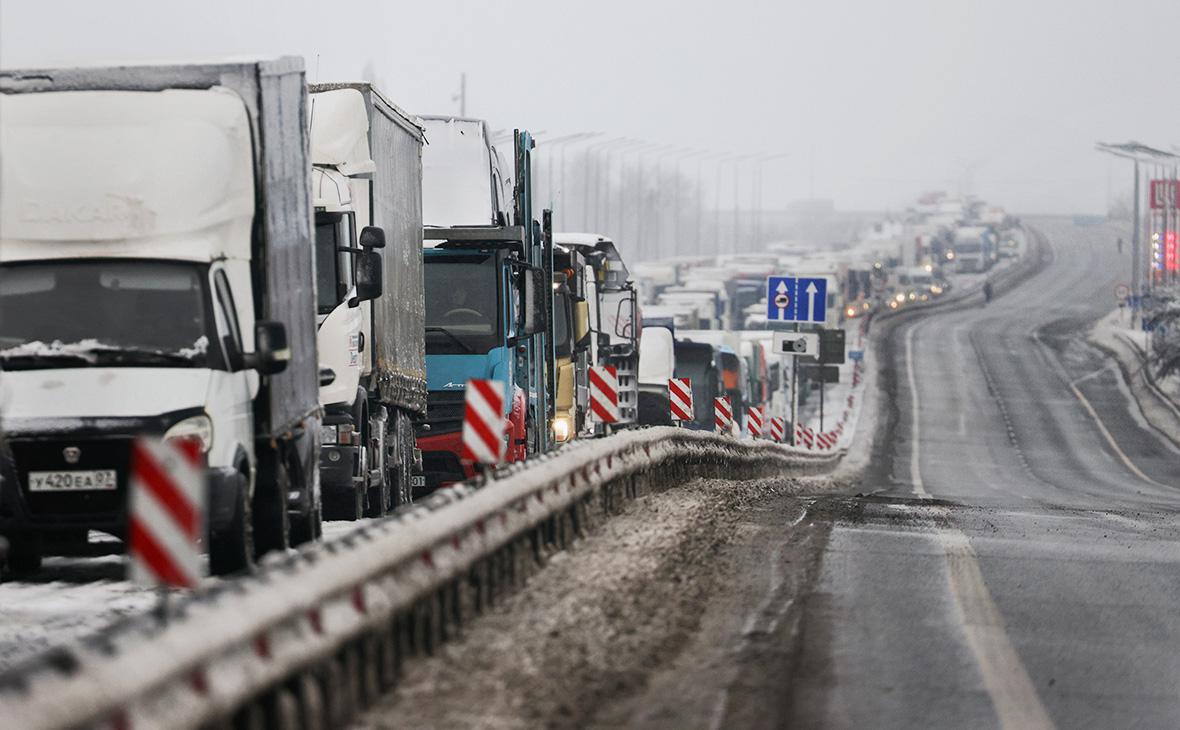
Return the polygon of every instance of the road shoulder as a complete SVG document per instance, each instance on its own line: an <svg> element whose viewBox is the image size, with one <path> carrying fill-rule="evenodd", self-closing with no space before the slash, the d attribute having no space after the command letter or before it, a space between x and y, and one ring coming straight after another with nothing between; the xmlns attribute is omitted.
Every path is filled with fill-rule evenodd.
<svg viewBox="0 0 1180 730"><path fill-rule="evenodd" d="M1124 381L1127 385L1143 417L1155 430L1180 447L1180 406L1163 392L1151 376L1144 350L1122 327L1120 320L1126 316L1124 310L1117 309L1095 323L1088 333L1088 340L1117 362Z"/></svg>

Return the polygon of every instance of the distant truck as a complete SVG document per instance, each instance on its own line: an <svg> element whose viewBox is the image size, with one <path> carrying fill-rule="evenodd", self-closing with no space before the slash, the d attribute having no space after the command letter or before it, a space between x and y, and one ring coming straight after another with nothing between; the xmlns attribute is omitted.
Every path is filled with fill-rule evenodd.
<svg viewBox="0 0 1180 730"><path fill-rule="evenodd" d="M640 349L638 383L639 387L638 400L638 423L642 425L671 425L668 381L674 377L676 365L675 354L675 345L672 330L663 326L645 326L642 331Z"/></svg>
<svg viewBox="0 0 1180 730"><path fill-rule="evenodd" d="M421 197L423 132L416 121L366 83L313 85L310 90L312 174L315 217L316 285L319 361L333 370L336 379L319 390L325 411L320 468L326 517L354 520L366 515L376 517L412 500L411 478L419 467L412 422L426 414L426 377L423 339L424 299L422 286Z"/></svg>
<svg viewBox="0 0 1180 730"><path fill-rule="evenodd" d="M490 379L504 383L506 428L504 453L508 462L548 450L552 443L551 420L553 416L550 379L556 368L548 315L553 306L551 247L540 223L533 219L531 180L531 138L526 131L514 134L514 168L509 175L489 140L486 124L480 120L428 116L423 118L429 143L424 151L423 193L425 318L428 406L425 421L418 426L418 445L423 454L424 476L418 488L422 493L475 475L474 466L463 459L461 436L466 382L472 379Z"/></svg>
<svg viewBox="0 0 1180 730"><path fill-rule="evenodd" d="M998 255L995 235L990 228L981 226L969 226L956 229L954 235L952 248L954 256L955 270L960 273L980 273L988 271L996 260Z"/></svg>
<svg viewBox="0 0 1180 730"><path fill-rule="evenodd" d="M619 387L619 420L613 428L626 427L638 423L638 380L640 335L642 327L637 291L631 279L629 271L613 240L599 234L559 233L554 236L556 244L581 255L591 273L586 282L586 297L588 305L589 329L594 339L590 352L590 365L615 366Z"/></svg>
<svg viewBox="0 0 1180 730"><path fill-rule="evenodd" d="M715 426L714 413L714 398L727 394L723 390L720 374L720 366L717 356L717 348L710 344L682 339L676 339L675 344L675 378L689 378L693 395L693 419L681 425L693 430L713 431ZM736 408L739 401L731 399L731 403Z"/></svg>
<svg viewBox="0 0 1180 730"><path fill-rule="evenodd" d="M43 554L70 552L86 543L90 529L126 539L129 467L132 439L145 435L195 443L209 467L208 548L214 574L244 569L261 553L316 539L321 532L319 369L317 359L308 116L302 59L204 65L7 71L0 73L0 339L0 365L11 397L2 422L17 464L19 488L6 481L0 495L0 533L10 541L9 567L18 573L36 570Z"/></svg>

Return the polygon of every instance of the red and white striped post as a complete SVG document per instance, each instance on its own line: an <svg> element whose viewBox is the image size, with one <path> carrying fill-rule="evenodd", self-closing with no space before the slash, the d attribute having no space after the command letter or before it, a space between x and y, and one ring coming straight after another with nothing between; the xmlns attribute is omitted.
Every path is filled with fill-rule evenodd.
<svg viewBox="0 0 1180 730"><path fill-rule="evenodd" d="M729 434L732 430L732 407L730 398L726 396L714 398L715 428L718 433Z"/></svg>
<svg viewBox="0 0 1180 730"><path fill-rule="evenodd" d="M595 366L590 369L589 377L590 403L592 413L598 422L606 424L615 424L620 419L617 368L613 366Z"/></svg>
<svg viewBox="0 0 1180 730"><path fill-rule="evenodd" d="M769 431L771 439L779 444L783 442L785 431L785 426L783 418L771 417L769 423Z"/></svg>
<svg viewBox="0 0 1180 730"><path fill-rule="evenodd" d="M747 431L751 438L761 438L763 431L763 418L762 409L758 407L749 407L747 410Z"/></svg>
<svg viewBox="0 0 1180 730"><path fill-rule="evenodd" d="M475 379L467 381L465 395L465 408L462 432L462 458L475 464L494 465L499 464L503 458L505 444L504 439L506 420L504 413L504 384L500 381Z"/></svg>
<svg viewBox="0 0 1180 730"><path fill-rule="evenodd" d="M671 418L676 421L692 421L694 412L692 388L690 378L672 378L668 382Z"/></svg>
<svg viewBox="0 0 1180 730"><path fill-rule="evenodd" d="M141 584L193 589L201 579L200 544L204 529L205 500L205 483L204 464L199 445L195 440L181 439L165 442L158 439L139 438L133 441L129 485L128 549L130 580Z"/></svg>

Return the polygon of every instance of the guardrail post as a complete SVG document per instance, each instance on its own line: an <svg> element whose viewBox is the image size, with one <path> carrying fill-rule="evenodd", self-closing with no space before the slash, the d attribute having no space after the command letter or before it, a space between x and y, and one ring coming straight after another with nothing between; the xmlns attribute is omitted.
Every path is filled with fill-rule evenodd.
<svg viewBox="0 0 1180 730"><path fill-rule="evenodd" d="M327 709L325 705L321 683L312 671L306 671L300 675L295 684L300 702L301 722L299 726L304 730L325 730L327 721Z"/></svg>

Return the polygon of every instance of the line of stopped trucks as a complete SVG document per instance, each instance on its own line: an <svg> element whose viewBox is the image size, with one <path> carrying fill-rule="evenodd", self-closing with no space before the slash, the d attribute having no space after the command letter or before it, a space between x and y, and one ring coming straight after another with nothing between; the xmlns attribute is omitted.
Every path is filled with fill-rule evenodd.
<svg viewBox="0 0 1180 730"><path fill-rule="evenodd" d="M0 406L0 523L6 576L36 572L46 555L91 554L103 544L118 552L126 533L129 457L133 438L195 441L207 466L206 548L212 574L246 571L262 554L319 539L323 521L375 517L476 473L460 451L465 385L471 379L497 380L505 387L505 459L515 461L620 428L669 423L667 380L691 377L698 411L686 427L713 429L713 397L731 396L737 434L747 406L786 414L779 358L768 357L773 331L743 319L764 294L755 286L780 265L774 256L671 262L678 275L643 294L614 242L603 235L552 232L552 212L533 209L533 137L520 130L499 150L482 120L407 114L368 83L307 84L301 59L175 66L0 71ZM588 370L602 364L617 368L620 419L609 427L589 417ZM828 271L836 319L868 299L860 275ZM667 308L677 300L708 302L688 326Z"/></svg>

